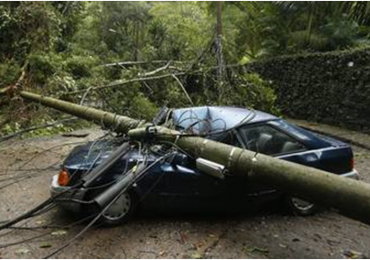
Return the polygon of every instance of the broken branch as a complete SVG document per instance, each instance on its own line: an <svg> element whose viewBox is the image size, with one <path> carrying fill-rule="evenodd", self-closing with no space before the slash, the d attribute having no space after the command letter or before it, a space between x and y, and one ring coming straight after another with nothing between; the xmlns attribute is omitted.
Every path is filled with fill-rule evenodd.
<svg viewBox="0 0 370 260"><path fill-rule="evenodd" d="M54 127L56 125L67 122L75 120L77 120L77 118L66 118L68 119L63 119L56 122L32 127L7 135L0 138L0 142L4 142L5 141L22 135L28 132L41 129L44 128Z"/></svg>
<svg viewBox="0 0 370 260"><path fill-rule="evenodd" d="M179 79L176 75L172 74L172 76L178 83L185 94L187 98L192 105L194 105L194 104L188 93L183 85Z"/></svg>
<svg viewBox="0 0 370 260"><path fill-rule="evenodd" d="M166 60L155 60L151 61L128 61L111 63L100 65L104 67L121 66L119 67L126 66L142 65L149 64L156 64L167 63L170 61ZM180 64L187 63L189 62L185 61L171 61L174 63Z"/></svg>
<svg viewBox="0 0 370 260"><path fill-rule="evenodd" d="M169 61L166 65L157 69L146 73L140 74L141 75L145 77L155 75L153 74L157 74L157 73L162 71L168 69L168 68L171 63L171 61Z"/></svg>
<svg viewBox="0 0 370 260"><path fill-rule="evenodd" d="M143 82L147 81L158 80L163 79L169 77L173 77L171 76L175 74L165 74L165 75L149 77L137 78L132 79L128 80L121 80L102 86L93 87L90 89L95 91L107 88L112 88L117 87L128 84L136 82ZM86 89L82 90L80 90L71 92L63 93L63 95L73 95L82 93L86 92ZM174 75L178 76L185 75L185 73L177 73Z"/></svg>

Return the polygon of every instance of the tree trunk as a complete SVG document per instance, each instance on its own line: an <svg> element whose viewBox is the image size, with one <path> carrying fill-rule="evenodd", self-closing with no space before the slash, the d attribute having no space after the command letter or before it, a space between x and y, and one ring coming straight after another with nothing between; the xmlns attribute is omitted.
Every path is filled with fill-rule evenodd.
<svg viewBox="0 0 370 260"><path fill-rule="evenodd" d="M217 81L219 93L219 101L221 101L223 94L222 87L223 75L224 70L223 65L224 61L223 61L222 40L222 2L220 1L218 2L217 3L217 31L216 42L217 62L217 67L218 65L217 74Z"/></svg>

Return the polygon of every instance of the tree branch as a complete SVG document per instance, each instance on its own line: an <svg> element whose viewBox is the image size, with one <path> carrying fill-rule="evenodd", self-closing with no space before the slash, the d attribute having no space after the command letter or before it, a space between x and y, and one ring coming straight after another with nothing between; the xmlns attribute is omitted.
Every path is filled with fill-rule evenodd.
<svg viewBox="0 0 370 260"><path fill-rule="evenodd" d="M40 129L45 128L52 127L58 124L70 121L76 120L79 118L66 118L68 119L63 119L53 123L45 124L40 126L36 126L25 129L22 130L8 135L4 136L0 138L0 142L3 142L10 139L23 135L23 134L31 131Z"/></svg>
<svg viewBox="0 0 370 260"><path fill-rule="evenodd" d="M106 85L94 87L91 88L91 90L99 90L107 88L112 88L117 87L128 84L136 82L143 82L147 81L158 80L163 79L168 77L172 77L172 75L178 76L185 75L185 73L177 73L175 74L167 74L159 76L148 77L129 79L131 80L120 80ZM63 93L63 95L73 95L82 93L86 92L86 89L82 89L84 90L80 90L71 92Z"/></svg>
<svg viewBox="0 0 370 260"><path fill-rule="evenodd" d="M169 61L165 66L158 68L152 71L145 73L139 75L141 76L145 76L143 77L151 76L158 73L159 72L160 72L167 69L171 63L171 61Z"/></svg>
<svg viewBox="0 0 370 260"><path fill-rule="evenodd" d="M170 62L167 60L154 60L152 61L129 61L110 63L101 65L99 65L103 67L107 67L120 66L121 67L138 65L153 64L161 64ZM187 61L171 61L174 63L181 64L186 63L190 63Z"/></svg>
<svg viewBox="0 0 370 260"><path fill-rule="evenodd" d="M181 82L178 77L176 77L173 73L172 76L178 83L185 94L187 98L192 105L194 105L194 104L188 93L185 88Z"/></svg>

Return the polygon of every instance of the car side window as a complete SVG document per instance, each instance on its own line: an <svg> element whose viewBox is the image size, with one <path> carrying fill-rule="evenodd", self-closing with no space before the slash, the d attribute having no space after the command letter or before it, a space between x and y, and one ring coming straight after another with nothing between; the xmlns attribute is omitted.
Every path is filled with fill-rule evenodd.
<svg viewBox="0 0 370 260"><path fill-rule="evenodd" d="M229 132L224 136L221 138L220 142L222 142L222 143L234 146L241 148L244 148L240 141L239 140L233 132L231 132L233 131Z"/></svg>
<svg viewBox="0 0 370 260"><path fill-rule="evenodd" d="M268 155L284 154L298 151L305 150L305 147L300 143L291 137L284 133L268 125L259 125L257 126L252 126L241 128L239 131L245 145L247 149L252 151L257 152Z"/></svg>

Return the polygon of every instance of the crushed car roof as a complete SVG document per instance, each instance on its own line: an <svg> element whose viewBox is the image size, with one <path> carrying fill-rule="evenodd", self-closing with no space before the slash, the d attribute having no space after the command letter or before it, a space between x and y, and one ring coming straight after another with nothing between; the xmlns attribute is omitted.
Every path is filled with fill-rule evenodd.
<svg viewBox="0 0 370 260"><path fill-rule="evenodd" d="M177 128L184 130L191 129L196 134L215 132L228 130L245 123L253 123L277 119L275 116L256 110L242 108L232 107L204 106L202 106L204 107L195 107L175 109L172 114L173 121Z"/></svg>

